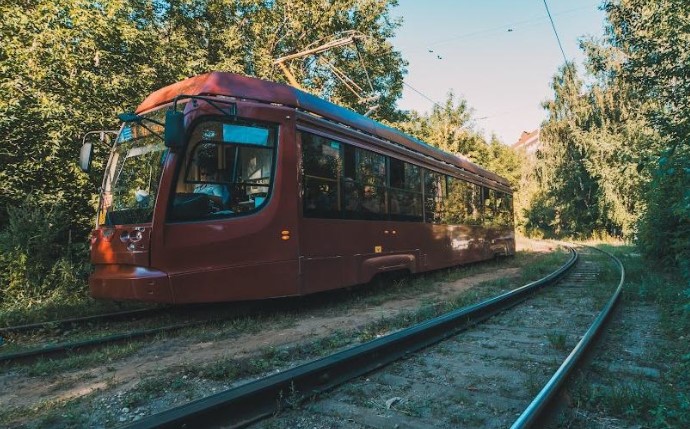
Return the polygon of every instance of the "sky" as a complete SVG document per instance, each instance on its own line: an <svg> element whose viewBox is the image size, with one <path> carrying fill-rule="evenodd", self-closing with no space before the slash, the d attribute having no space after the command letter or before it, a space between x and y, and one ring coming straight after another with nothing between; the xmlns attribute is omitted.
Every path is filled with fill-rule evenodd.
<svg viewBox="0 0 690 429"><path fill-rule="evenodd" d="M463 97L474 111L474 128L484 133L487 138L493 133L505 144L514 144L523 131L534 131L547 116L540 103L554 96L549 84L564 60L544 5L544 0L399 0L399 5L392 10L392 17L402 17L403 22L391 42L408 63L402 99L398 101L398 108L405 110L430 111L433 105L430 99L442 105L450 90ZM598 7L602 0L546 0L566 57L570 61L575 60L581 72L584 56L579 47L581 37L602 37L604 25L604 14Z"/></svg>

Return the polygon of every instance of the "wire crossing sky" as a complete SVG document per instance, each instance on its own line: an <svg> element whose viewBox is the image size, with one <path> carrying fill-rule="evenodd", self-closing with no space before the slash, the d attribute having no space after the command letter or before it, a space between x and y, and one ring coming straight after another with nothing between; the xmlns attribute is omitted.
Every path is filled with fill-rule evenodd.
<svg viewBox="0 0 690 429"><path fill-rule="evenodd" d="M494 132L506 145L516 142L522 132L535 130L547 116L540 103L554 96L549 83L567 56L582 69L583 54L579 47L579 39L590 36L598 38L603 34L604 13L598 9L601 0L550 0L546 9L544 0L488 0L480 2L472 0L399 0L399 6L393 9L392 15L403 18L403 24L392 41L409 63L402 97L397 106L404 110L412 109L422 112L430 111L434 101L442 104L450 90L465 98L474 110L475 127L484 131L488 138ZM560 36L556 40L554 30Z"/></svg>
<svg viewBox="0 0 690 429"><path fill-rule="evenodd" d="M568 61L564 50L559 36L554 22L551 14L546 0L543 0L546 11L548 16L555 36L559 47L563 57L564 63L567 63Z"/></svg>

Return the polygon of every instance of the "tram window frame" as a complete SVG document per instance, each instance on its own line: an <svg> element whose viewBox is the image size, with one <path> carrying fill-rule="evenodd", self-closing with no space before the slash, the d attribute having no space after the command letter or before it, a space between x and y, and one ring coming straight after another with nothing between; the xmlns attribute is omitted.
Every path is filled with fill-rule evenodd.
<svg viewBox="0 0 690 429"><path fill-rule="evenodd" d="M393 157L388 157L389 172L388 177L388 193L389 215L391 220L401 221L422 222L423 218L422 167L415 164L409 163Z"/></svg>
<svg viewBox="0 0 690 429"><path fill-rule="evenodd" d="M345 144L344 151L343 202L342 200L343 214L344 219L379 220L388 220L387 188L388 164L387 160L388 156L377 152L351 145Z"/></svg>
<svg viewBox="0 0 690 429"><path fill-rule="evenodd" d="M423 193L424 213L424 223L442 224L444 216L444 202L447 192L445 175L432 170L423 169L423 175L424 189Z"/></svg>
<svg viewBox="0 0 690 429"><path fill-rule="evenodd" d="M230 120L224 116L203 116L192 124L183 158L180 162L175 178L167 214L167 222L178 223L234 218L255 214L267 206L272 196L276 172L280 128L278 124L247 118L238 118ZM267 151L270 158L267 176L252 178L248 172L240 172L238 165L241 157L247 156L253 150ZM200 179L200 169L197 157L197 151L200 145L217 145L216 163L217 173L216 179L209 181ZM225 132L231 126L236 126L266 130L266 143L225 141ZM223 202L221 197L214 194L201 192L188 192L186 188L200 184L224 185L228 194L228 203ZM228 151L233 151L232 166L228 165ZM260 174L264 174L265 163L261 163ZM216 127L216 131L210 131L212 127Z"/></svg>
<svg viewBox="0 0 690 429"><path fill-rule="evenodd" d="M304 217L327 218L341 218L341 196L342 190L341 179L343 167L343 144L337 141L311 133L300 131L301 151L302 196L303 200L303 213ZM309 146L320 149L320 155L324 155L324 148L337 149L337 155L335 162L336 171L329 178L328 171L328 165L334 161L324 160L322 156L313 158L314 163L305 156L309 154ZM333 198L333 185L335 189L335 198ZM310 169L315 167L314 172ZM315 186L311 187L312 182Z"/></svg>

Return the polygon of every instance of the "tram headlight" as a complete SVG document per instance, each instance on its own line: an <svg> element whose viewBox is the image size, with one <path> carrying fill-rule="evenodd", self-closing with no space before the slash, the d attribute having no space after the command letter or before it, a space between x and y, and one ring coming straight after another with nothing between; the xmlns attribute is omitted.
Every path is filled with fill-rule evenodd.
<svg viewBox="0 0 690 429"><path fill-rule="evenodd" d="M129 241L135 243L141 241L141 240L143 237L142 231L136 230L129 234Z"/></svg>
<svg viewBox="0 0 690 429"><path fill-rule="evenodd" d="M125 244L128 250L134 251L138 248L144 248L138 243L144 238L143 229L138 227L131 231L124 230L120 233L119 237L121 242Z"/></svg>

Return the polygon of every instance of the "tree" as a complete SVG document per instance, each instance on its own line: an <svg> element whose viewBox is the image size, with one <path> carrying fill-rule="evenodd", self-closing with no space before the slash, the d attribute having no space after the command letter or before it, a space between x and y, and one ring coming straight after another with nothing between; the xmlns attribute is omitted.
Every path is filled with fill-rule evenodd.
<svg viewBox="0 0 690 429"><path fill-rule="evenodd" d="M548 233L573 234L580 236L609 235L631 237L635 235L638 216L644 205L639 198L641 189L647 178L638 174L636 167L641 161L654 141L655 136L640 111L639 104L632 95L629 88L612 73L617 63L617 57L614 52L592 42L586 42L582 45L589 54L588 70L595 81L586 87L571 63L563 67L553 80L554 99L543 104L550 115L543 125L541 136L545 147L540 151L536 178L540 184L539 196L535 201L534 216L528 215L530 228L541 228ZM554 210L544 210L548 204Z"/></svg>
<svg viewBox="0 0 690 429"><path fill-rule="evenodd" d="M40 2L0 0L0 37L0 133L3 137L0 147L0 213L0 227L6 222L4 207L19 205L26 194L33 193L47 204L63 202L75 226L84 234L89 228L96 194L101 179L97 173L87 176L78 171L75 160L84 132L95 129L112 129L117 126L116 113L131 110L151 91L193 75L214 70L237 72L275 80L283 80L273 64L275 58L294 52L344 31L355 31L366 36L359 45L326 53L324 58L360 82L366 82L364 70L372 80L370 91L380 95L378 117L395 117L394 101L400 96L405 62L387 41L398 24L388 16L394 0L339 0L330 2L247 0L232 2L224 0L109 0L98 2L83 0L47 0ZM359 111L367 110L351 93L336 85L326 68L312 58L305 60L298 75L304 86L311 91ZM97 158L104 158L107 148L101 148ZM353 61L356 55L362 58L363 64Z"/></svg>
<svg viewBox="0 0 690 429"><path fill-rule="evenodd" d="M472 128L472 111L465 100L457 96L451 91L442 105L435 104L430 113L423 115L415 111L409 112L407 119L393 124L399 129L427 143L444 151L465 157L474 162L484 165L488 163L489 149L487 143L481 135Z"/></svg>
<svg viewBox="0 0 690 429"><path fill-rule="evenodd" d="M682 0L670 0L662 2L653 2L641 0L621 0L617 1L605 1L604 6L610 24L607 29L607 43L621 53L622 59L620 67L616 69L609 68L610 74L616 74L631 87L641 104L648 107L643 111L662 138L660 145L652 146L648 159L640 164L641 171L646 170L652 178L644 195L648 204L640 222L640 246L650 256L676 263L682 268L686 278L690 278L690 167L690 82L687 77L690 73L690 41L687 36L690 32L690 3Z"/></svg>

